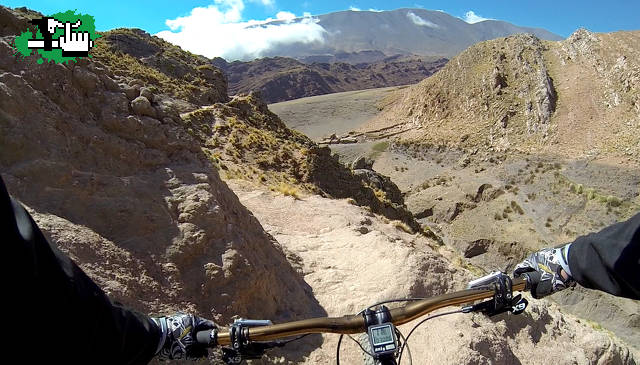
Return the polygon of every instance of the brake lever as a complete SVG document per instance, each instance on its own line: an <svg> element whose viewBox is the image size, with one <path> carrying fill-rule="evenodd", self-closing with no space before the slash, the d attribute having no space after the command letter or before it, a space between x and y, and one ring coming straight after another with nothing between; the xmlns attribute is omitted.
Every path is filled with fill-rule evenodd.
<svg viewBox="0 0 640 365"><path fill-rule="evenodd" d="M231 347L226 347L222 348L223 354L223 361L227 364L241 364L244 360L255 359L260 359L266 350L276 347L285 346L280 341L264 342L252 342L249 338L249 328L272 325L271 320L260 320L244 319L240 318L235 320L229 329L231 343Z"/></svg>
<svg viewBox="0 0 640 365"><path fill-rule="evenodd" d="M504 312L510 312L517 315L525 311L529 302L520 295L513 297L512 288L512 281L509 276L501 272L493 272L486 276L472 281L468 285L467 289L484 288L491 287L494 291L494 295L493 299L474 305L463 307L463 313L476 312L482 312L491 317Z"/></svg>

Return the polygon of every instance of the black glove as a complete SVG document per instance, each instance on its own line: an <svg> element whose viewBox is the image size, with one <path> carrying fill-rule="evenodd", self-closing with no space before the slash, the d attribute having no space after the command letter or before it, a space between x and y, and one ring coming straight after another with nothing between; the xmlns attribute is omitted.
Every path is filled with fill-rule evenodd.
<svg viewBox="0 0 640 365"><path fill-rule="evenodd" d="M207 330L211 330L216 328L215 324L211 321L200 318L193 315L181 313L177 313L171 316L151 318L162 331L162 337L158 346L158 350L156 354L160 359L165 360L187 359L192 360L208 356L208 352L206 346L199 344L196 339L197 332Z"/></svg>
<svg viewBox="0 0 640 365"><path fill-rule="evenodd" d="M525 276L531 289L531 292L534 298L541 298L576 284L571 275L567 259L570 244L557 248L549 248L533 253L526 259L515 267L514 273L514 277ZM563 269L567 275L567 280L560 274Z"/></svg>

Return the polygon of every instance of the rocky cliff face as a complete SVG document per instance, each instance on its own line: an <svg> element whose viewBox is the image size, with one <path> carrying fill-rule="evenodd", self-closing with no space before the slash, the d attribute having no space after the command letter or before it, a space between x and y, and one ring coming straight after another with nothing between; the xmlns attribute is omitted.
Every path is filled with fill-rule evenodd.
<svg viewBox="0 0 640 365"><path fill-rule="evenodd" d="M181 309L226 322L234 315L290 318L294 315L322 314L307 285L288 263L278 243L269 235L220 178L216 169L202 151L199 144L177 120L161 115L151 91L141 91L142 96L128 95L130 77L118 75L99 61L83 61L76 64L37 64L32 58L17 59L10 45L14 33L5 28L0 39L0 167L10 192L27 206L52 242L70 254L114 298L145 312L164 313ZM153 113L139 112L134 105L139 98L154 100ZM224 91L224 84L211 84L210 90ZM178 115L178 110L166 107L167 115ZM13 16L18 28L22 19Z"/></svg>
<svg viewBox="0 0 640 365"><path fill-rule="evenodd" d="M92 53L106 66L113 70L115 75L127 77L135 82L130 87L133 91L127 89L127 93L134 93L146 84L154 85L160 93L181 99L199 106L228 101L226 80L219 69L211 66L207 58L182 51L179 47L175 46L156 37L152 37L147 33L139 29L118 29L104 33Z"/></svg>
<svg viewBox="0 0 640 365"><path fill-rule="evenodd" d="M260 93L266 102L272 103L305 97L345 91L349 91L400 85L414 84L435 73L446 64L447 60L443 58L430 58L422 59L415 57L398 57L388 57L369 63L350 64L341 62L329 63L314 63L306 64L290 58L279 57L258 59L248 62L236 61L229 63L220 58L214 59L213 64L223 70L229 81L229 94L246 93L256 91Z"/></svg>

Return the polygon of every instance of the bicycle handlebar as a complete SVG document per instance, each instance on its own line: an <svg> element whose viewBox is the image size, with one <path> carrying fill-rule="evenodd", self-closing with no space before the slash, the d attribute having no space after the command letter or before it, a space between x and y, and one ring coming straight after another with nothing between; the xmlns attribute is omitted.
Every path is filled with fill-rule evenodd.
<svg viewBox="0 0 640 365"><path fill-rule="evenodd" d="M303 334L320 333L352 334L366 331L363 315L347 315L342 317L322 317L265 326L247 328L250 341L269 341ZM468 303L478 300L494 297L495 291L492 287L480 288L468 289L452 293L437 296L410 303L402 307L391 309L390 312L393 324L398 325L404 324L438 309L449 306ZM229 331L222 328L212 337L213 331L201 331L196 334L198 343L209 346L223 346L232 345ZM527 281L521 277L512 280L512 291L524 291L527 287Z"/></svg>

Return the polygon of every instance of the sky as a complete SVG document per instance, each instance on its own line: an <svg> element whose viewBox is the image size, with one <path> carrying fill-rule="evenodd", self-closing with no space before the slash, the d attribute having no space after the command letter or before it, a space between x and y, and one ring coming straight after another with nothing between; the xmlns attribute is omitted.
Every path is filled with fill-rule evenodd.
<svg viewBox="0 0 640 365"><path fill-rule="evenodd" d="M611 0L607 1L583 0L545 0L527 1L499 0L479 1L475 0L419 1L358 0L348 1L324 0L143 0L77 1L54 0L3 0L1 5L12 7L24 6L41 12L46 15L72 9L95 16L97 30L107 30L120 27L140 28L194 52L210 57L221 56L227 59L252 58L273 45L296 41L311 42L322 38L324 29L311 16L342 10L365 11L393 10L399 8L421 8L429 10L440 10L471 23L489 19L502 20L521 26L544 28L565 38L578 28L583 27L595 32L605 32L640 29L640 0ZM275 19L286 20L295 17L305 17L299 22L288 22L278 27L256 28L251 26ZM223 33L225 37L214 37Z"/></svg>

